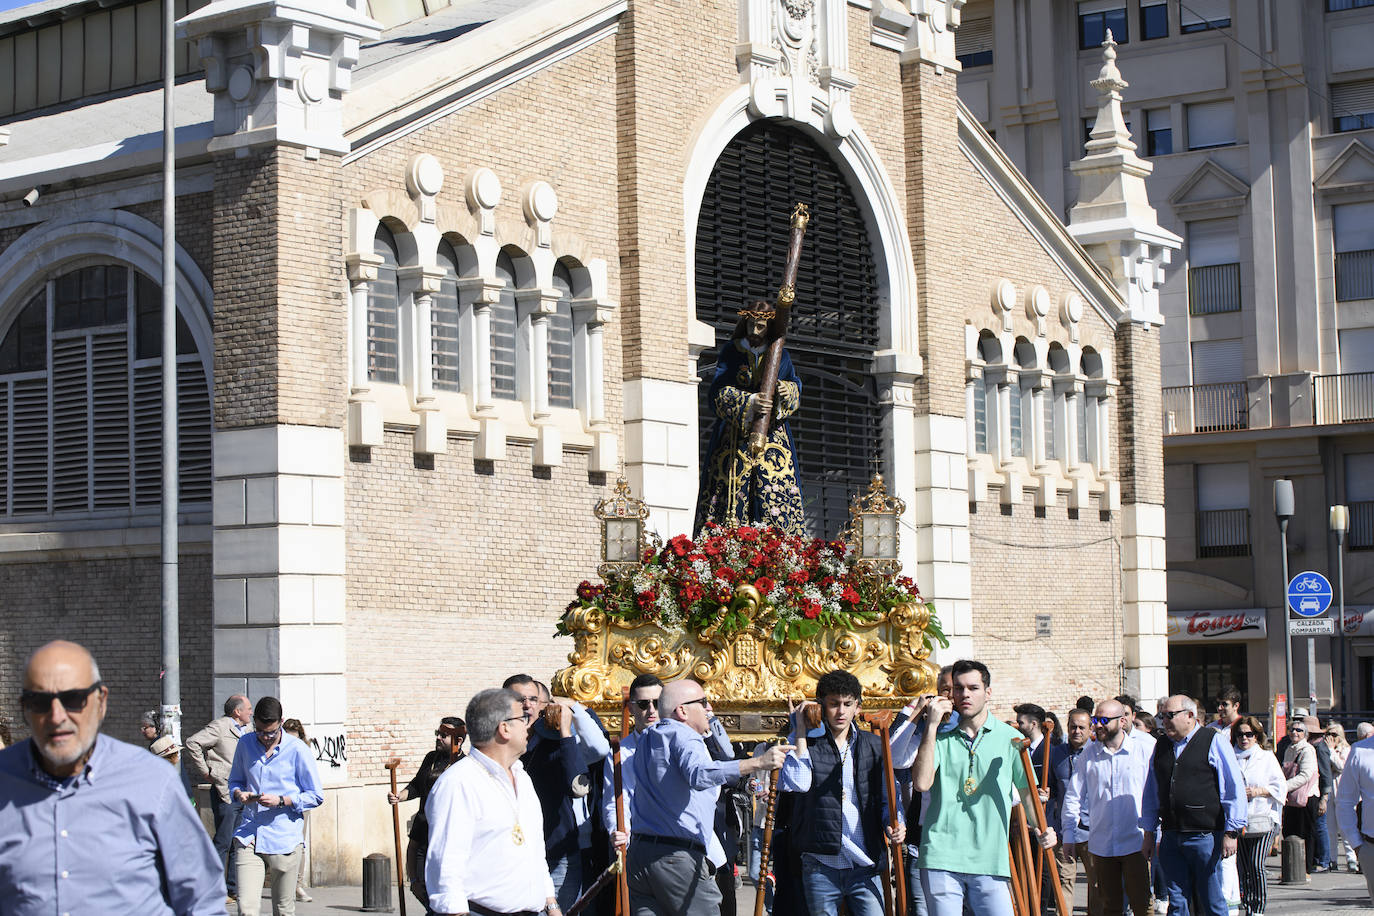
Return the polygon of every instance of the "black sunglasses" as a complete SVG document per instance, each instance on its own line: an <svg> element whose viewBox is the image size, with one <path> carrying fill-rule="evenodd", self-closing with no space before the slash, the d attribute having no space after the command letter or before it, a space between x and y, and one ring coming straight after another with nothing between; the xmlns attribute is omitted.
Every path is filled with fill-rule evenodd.
<svg viewBox="0 0 1374 916"><path fill-rule="evenodd" d="M645 699L639 699L631 701L641 712L647 712L656 702L655 700Z"/></svg>
<svg viewBox="0 0 1374 916"><path fill-rule="evenodd" d="M695 704L709 705L710 702L708 697L704 696L703 697L687 701L679 704L685 706Z"/></svg>
<svg viewBox="0 0 1374 916"><path fill-rule="evenodd" d="M1252 738L1256 737L1256 733L1252 731L1238 731L1238 736L1242 738L1246 738L1247 737Z"/></svg>
<svg viewBox="0 0 1374 916"><path fill-rule="evenodd" d="M1187 713L1191 714L1192 710L1183 709L1172 711L1161 711L1158 715L1159 718L1165 721L1169 721L1178 715Z"/></svg>
<svg viewBox="0 0 1374 916"><path fill-rule="evenodd" d="M70 713L81 712L86 706L90 695L104 686L102 681L97 681L86 688L78 688L55 692L46 692L23 690L20 696L20 705L25 711L36 715L50 712L54 700L59 701L65 710Z"/></svg>

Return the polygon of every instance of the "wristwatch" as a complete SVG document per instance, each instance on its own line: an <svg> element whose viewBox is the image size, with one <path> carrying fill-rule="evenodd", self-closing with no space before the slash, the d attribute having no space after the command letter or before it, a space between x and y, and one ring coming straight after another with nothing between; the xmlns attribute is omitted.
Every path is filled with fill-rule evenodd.
<svg viewBox="0 0 1374 916"><path fill-rule="evenodd" d="M1232 839L1239 839L1239 831L1228 830L1224 832L1226 837Z"/></svg>

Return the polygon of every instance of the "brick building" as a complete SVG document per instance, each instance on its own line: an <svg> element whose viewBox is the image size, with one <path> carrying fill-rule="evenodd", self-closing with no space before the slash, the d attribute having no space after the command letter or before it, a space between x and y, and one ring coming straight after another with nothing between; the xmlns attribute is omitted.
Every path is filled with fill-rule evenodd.
<svg viewBox="0 0 1374 916"><path fill-rule="evenodd" d="M691 527L702 437L700 384L741 303L777 289L791 203L813 206L791 347L804 389L795 427L813 528L832 537L876 458L905 505L903 558L953 637L947 658L976 654L992 664L1000 712L1028 697L1062 709L1081 693L1159 695L1166 681L1158 285L1177 238L1157 227L1120 111L1121 81L1109 54L1098 80L1100 125L1079 168L1085 193L1066 227L956 97L958 1L820 0L649 3L633 0L476 0L451 6L375 2L367 12L330 0L195 5L182 20L177 94L179 368L182 392L182 674L188 728L206 719L227 692L274 693L310 730L331 795L311 826L315 880L357 879L360 856L388 843L383 761L418 762L436 718L516 669L549 676L568 649L549 637L576 583L593 571L598 540L591 505L623 471L665 537ZM157 695L158 293L161 200L155 2L76 2L25 7L0 22L0 71L16 74L0 104L0 291L0 691L13 692L25 653L61 634L91 644L114 691L110 730L126 736Z"/></svg>

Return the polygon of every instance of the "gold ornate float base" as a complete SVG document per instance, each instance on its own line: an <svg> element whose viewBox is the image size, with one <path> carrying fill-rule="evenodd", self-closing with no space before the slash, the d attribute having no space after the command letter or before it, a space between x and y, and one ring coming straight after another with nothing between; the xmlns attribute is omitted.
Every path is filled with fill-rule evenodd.
<svg viewBox="0 0 1374 916"><path fill-rule="evenodd" d="M856 676L862 685L865 710L898 709L912 697L934 692L937 667L926 659L925 628L931 618L925 604L900 605L879 621L846 631L825 631L810 640L770 646L765 631L756 624L728 637L709 631L698 634L665 628L653 622L624 623L609 619L596 607L572 611L566 621L575 642L567 667L556 673L553 692L576 700L595 710L613 734L619 734L622 689L641 673L651 673L666 681L690 677L702 683L715 710L734 737L745 739L769 737L786 724L788 699L813 698L818 678L830 671L843 668Z"/></svg>

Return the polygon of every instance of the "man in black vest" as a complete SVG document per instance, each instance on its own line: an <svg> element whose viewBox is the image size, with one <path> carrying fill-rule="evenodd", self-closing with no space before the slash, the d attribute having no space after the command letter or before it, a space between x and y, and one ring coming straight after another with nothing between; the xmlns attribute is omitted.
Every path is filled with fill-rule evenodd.
<svg viewBox="0 0 1374 916"><path fill-rule="evenodd" d="M1198 721L1196 702L1187 696L1170 696L1158 713L1166 734L1158 741L1144 787L1139 825L1145 832L1141 848L1147 860L1155 849L1155 828L1162 827L1159 854L1172 916L1189 916L1194 897L1208 916L1228 916L1220 859L1234 855L1247 815L1246 787L1230 742Z"/></svg>
<svg viewBox="0 0 1374 916"><path fill-rule="evenodd" d="M905 834L904 823L888 829L881 740L871 732L859 730L854 724L862 701L862 686L852 674L838 669L821 677L817 685L817 697L826 733L808 746L804 714L798 716L797 747L784 764L780 779L781 790L806 795L793 809L792 842L802 856L804 894L811 914L836 914L842 898L851 916L883 916L883 894L879 878L887 851L886 841L902 842Z"/></svg>

